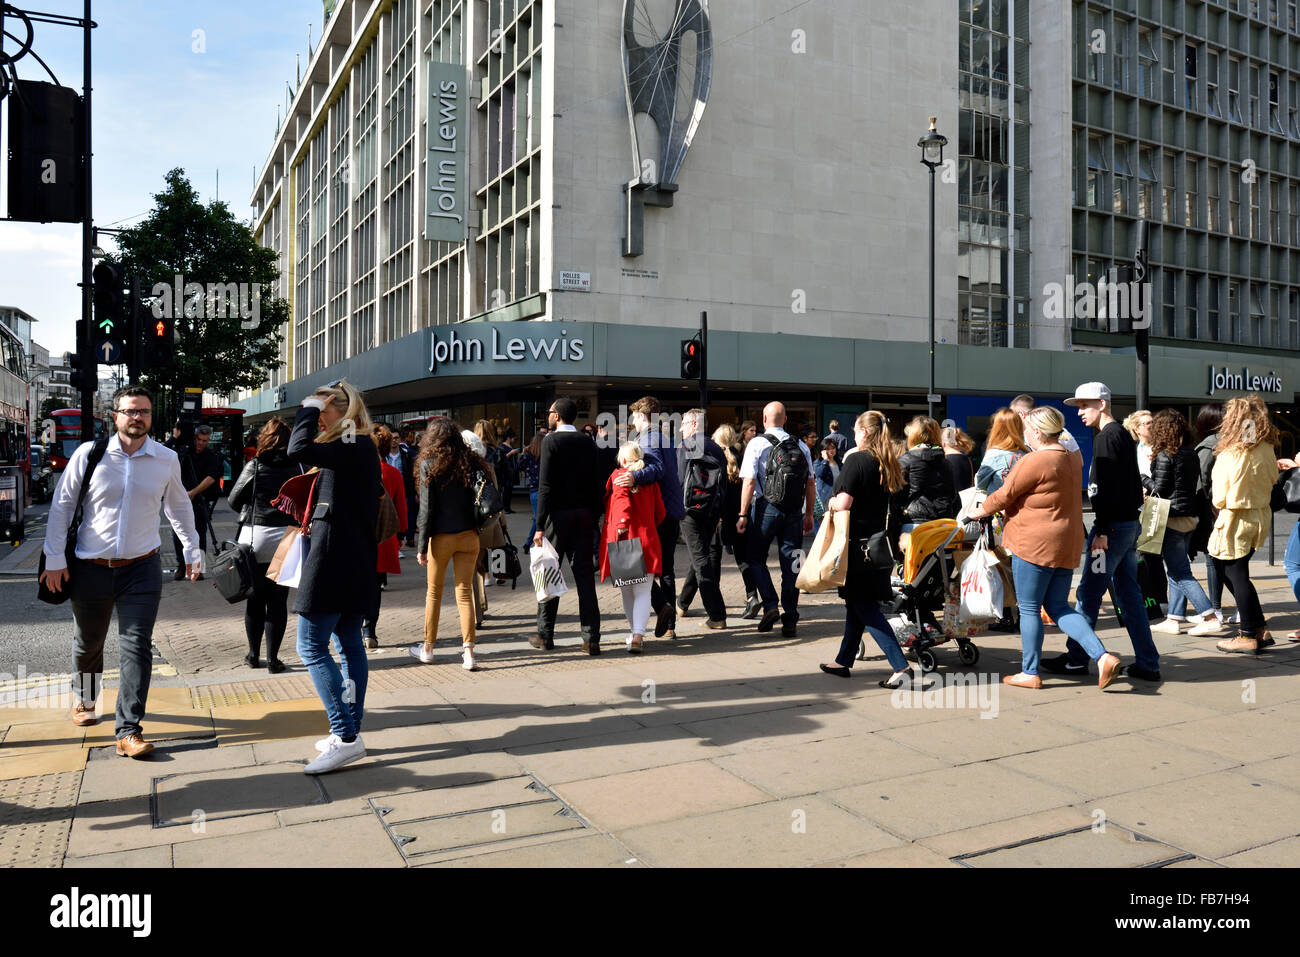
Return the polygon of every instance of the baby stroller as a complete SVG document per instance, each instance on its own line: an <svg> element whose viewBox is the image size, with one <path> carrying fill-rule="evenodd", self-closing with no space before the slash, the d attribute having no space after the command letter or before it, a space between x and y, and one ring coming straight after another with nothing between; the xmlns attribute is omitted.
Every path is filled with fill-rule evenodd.
<svg viewBox="0 0 1300 957"><path fill-rule="evenodd" d="M890 601L881 603L881 610L889 622L904 651L920 665L923 672L933 671L938 665L932 648L954 639L958 642L958 655L963 666L973 666L979 661L980 651L967 634L947 632L936 620L934 611L940 611L959 585L961 552L984 533L978 523L960 524L953 519L939 519L916 525L903 540L904 560L901 567L902 577L892 576L893 596ZM866 658L865 641L859 649L858 660Z"/></svg>

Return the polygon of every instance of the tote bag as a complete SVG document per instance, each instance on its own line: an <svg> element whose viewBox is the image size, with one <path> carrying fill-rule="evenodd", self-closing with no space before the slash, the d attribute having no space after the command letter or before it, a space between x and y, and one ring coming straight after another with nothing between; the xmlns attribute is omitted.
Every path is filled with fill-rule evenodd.
<svg viewBox="0 0 1300 957"><path fill-rule="evenodd" d="M649 581L640 538L629 538L606 543L611 580L615 587L640 584Z"/></svg>
<svg viewBox="0 0 1300 957"><path fill-rule="evenodd" d="M847 580L849 538L848 534L849 514L847 510L831 511L820 525L809 552L798 572L796 587L805 593L814 594L845 585Z"/></svg>
<svg viewBox="0 0 1300 957"><path fill-rule="evenodd" d="M559 566L559 556L549 539L543 538L542 543L530 551L530 569L538 602L544 602L565 594L568 588Z"/></svg>
<svg viewBox="0 0 1300 957"><path fill-rule="evenodd" d="M1140 530L1136 545L1137 551L1158 555L1162 550L1170 509L1170 501L1151 495L1145 499L1140 517Z"/></svg>

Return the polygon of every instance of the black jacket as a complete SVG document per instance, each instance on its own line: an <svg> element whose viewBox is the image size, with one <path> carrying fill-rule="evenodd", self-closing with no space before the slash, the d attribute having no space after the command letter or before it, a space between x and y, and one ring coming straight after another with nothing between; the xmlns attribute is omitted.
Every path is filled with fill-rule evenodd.
<svg viewBox="0 0 1300 957"><path fill-rule="evenodd" d="M1108 535L1111 524L1119 522L1136 522L1142 507L1142 485L1137 463L1136 443L1119 422L1112 422L1096 434L1089 479L1089 493L1094 515L1093 531L1098 535Z"/></svg>
<svg viewBox="0 0 1300 957"><path fill-rule="evenodd" d="M1196 452L1184 444L1173 457L1163 451L1153 459L1151 476L1142 476L1142 482L1148 493L1170 501L1169 516L1174 517L1191 517L1199 515L1194 499L1200 476L1200 464Z"/></svg>
<svg viewBox="0 0 1300 957"><path fill-rule="evenodd" d="M277 495L281 486L291 477L300 474L300 469L291 462L283 450L274 450L248 462L229 492L228 501L230 507L239 513L241 524L268 527L286 527L294 524L293 519L286 513L272 506L271 502Z"/></svg>
<svg viewBox="0 0 1300 957"><path fill-rule="evenodd" d="M380 464L374 445L363 435L349 442L341 438L323 444L314 441L318 431L319 410L309 406L298 410L287 453L293 463L321 468L315 490L310 529L310 545L293 611L305 615L334 614L358 614L372 619L378 615L377 545L374 536L382 487ZM319 510L314 503L323 503L325 507Z"/></svg>
<svg viewBox="0 0 1300 957"><path fill-rule="evenodd" d="M454 534L478 529L473 489L450 480L440 483L425 480L431 466L428 459L420 463L419 480L419 507L416 525L416 543L419 554L427 554L431 537L438 534Z"/></svg>
<svg viewBox="0 0 1300 957"><path fill-rule="evenodd" d="M959 509L959 500L953 486L953 478L942 448L930 446L916 446L900 457L899 462L908 490L906 513L911 522L918 523L944 518L955 518Z"/></svg>
<svg viewBox="0 0 1300 957"><path fill-rule="evenodd" d="M600 472L595 442L582 432L557 431L547 435L543 441L540 465L537 510L537 529L542 530L548 528L548 522L556 512L583 510L591 512L594 521L603 514L604 488L598 484Z"/></svg>

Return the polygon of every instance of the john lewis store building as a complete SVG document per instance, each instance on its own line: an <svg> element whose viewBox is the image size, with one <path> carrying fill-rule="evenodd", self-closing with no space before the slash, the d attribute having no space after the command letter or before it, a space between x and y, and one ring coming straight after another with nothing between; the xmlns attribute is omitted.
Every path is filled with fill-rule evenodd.
<svg viewBox="0 0 1300 957"><path fill-rule="evenodd" d="M521 433L540 421L554 394L574 394L589 419L649 392L682 410L695 403L695 388L678 378L678 346L709 312L710 423L753 418L771 397L785 400L794 422L843 420L871 405L904 419L926 407L929 180L915 144L933 113L941 131L965 130L974 112L1026 109L1031 74L1011 70L1018 92L1008 100L969 92L976 67L1000 83L988 61L950 56L973 35L1028 29L1027 5L1009 5L977 30L968 6L929 0L877 9L852 0L824 0L775 15L746 4L635 0L344 0L335 8L265 164L252 200L260 240L281 254L281 294L291 302L281 367L259 392L239 398L253 420L290 408L320 383L344 376L366 390L374 411L391 420L434 410L506 420ZM1007 202L970 179L981 143L954 135L960 181L937 178L936 382L943 414L973 428L1017 391L1061 398L1086 379L1106 379L1119 397L1132 390L1133 359L1120 339L1071 347L1069 319L1037 320L1031 338L1009 334L1008 290L1024 288L1016 316L1034 314L1028 275L974 203ZM1292 353L1199 351L1192 342L1158 341L1152 348L1151 392L1158 400L1191 405L1210 397L1212 367L1275 380L1277 401L1289 406L1300 371ZM1029 65L1027 41L1003 39L1001 54ZM998 335L973 328L1000 314ZM1037 149L1025 128L1016 149ZM1027 222L1015 240L1029 254ZM1028 202L1027 171L1015 194Z"/></svg>

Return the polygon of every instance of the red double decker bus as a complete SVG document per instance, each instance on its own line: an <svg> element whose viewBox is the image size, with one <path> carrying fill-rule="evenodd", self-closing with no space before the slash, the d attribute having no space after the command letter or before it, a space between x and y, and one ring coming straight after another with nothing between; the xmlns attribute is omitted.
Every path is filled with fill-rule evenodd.
<svg viewBox="0 0 1300 957"><path fill-rule="evenodd" d="M51 416L55 424L53 442L50 449L51 466L57 473L65 469L70 456L83 441L81 411L78 409L66 408L52 411ZM94 439L105 435L105 424L103 418L95 417L93 421Z"/></svg>

